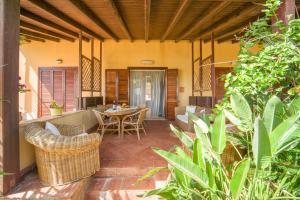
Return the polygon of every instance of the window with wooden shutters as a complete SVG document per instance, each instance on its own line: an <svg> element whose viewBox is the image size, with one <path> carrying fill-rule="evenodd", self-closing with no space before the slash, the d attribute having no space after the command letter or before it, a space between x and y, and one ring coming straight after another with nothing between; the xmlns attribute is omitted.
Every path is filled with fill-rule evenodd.
<svg viewBox="0 0 300 200"><path fill-rule="evenodd" d="M64 105L64 112L73 111L76 107L77 77L77 73L78 69L71 67L67 68L53 67L52 68L46 67L39 67L39 98L38 115L43 116L50 115L49 107L52 100L54 100L60 105Z"/></svg>
<svg viewBox="0 0 300 200"><path fill-rule="evenodd" d="M175 120L175 108L177 105L178 87L178 70L176 69L168 69L167 72L167 96L166 101L167 105L166 109L167 109L166 115L167 119L171 120Z"/></svg>

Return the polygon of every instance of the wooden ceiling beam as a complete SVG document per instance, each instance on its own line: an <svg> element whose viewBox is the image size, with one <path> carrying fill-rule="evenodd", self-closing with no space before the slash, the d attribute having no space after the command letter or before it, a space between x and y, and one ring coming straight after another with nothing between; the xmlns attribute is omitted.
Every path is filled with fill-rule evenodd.
<svg viewBox="0 0 300 200"><path fill-rule="evenodd" d="M229 40L233 41L231 40L235 40L234 34L230 35L226 35L228 36L220 38L216 41L219 43L222 43L228 41Z"/></svg>
<svg viewBox="0 0 300 200"><path fill-rule="evenodd" d="M59 39L58 38L43 34L31 31L21 28L20 29L20 33L24 35L32 36L38 38L44 39L56 42L58 42L61 40Z"/></svg>
<svg viewBox="0 0 300 200"><path fill-rule="evenodd" d="M92 36L102 41L104 40L103 37L76 21L71 18L62 12L57 9L53 6L49 4L45 1L37 0L29 0L29 2L30 2L36 6L53 15L58 18L75 27Z"/></svg>
<svg viewBox="0 0 300 200"><path fill-rule="evenodd" d="M236 14L236 12L234 12L231 14L219 20L201 31L197 35L197 36L192 38L192 40L195 40L202 37L205 35L209 34L212 32L218 32L218 30L227 29L225 28L232 26L230 25L235 24L237 23L245 18L253 17L258 16L258 12L256 15L256 11L258 11L261 6L253 5L255 6L251 6L241 11L240 13Z"/></svg>
<svg viewBox="0 0 300 200"><path fill-rule="evenodd" d="M20 22L20 26L25 28L33 30L39 32L52 36L62 39L72 42L76 41L75 40L75 39L58 33L42 28L33 24L27 23L29 22L21 21Z"/></svg>
<svg viewBox="0 0 300 200"><path fill-rule="evenodd" d="M119 23L123 32L124 32L127 38L131 41L133 41L133 39L126 24L124 20L120 14L120 13L113 0L104 0L111 8L112 9L115 16L116 16Z"/></svg>
<svg viewBox="0 0 300 200"><path fill-rule="evenodd" d="M192 27L185 31L175 40L178 41L179 41L183 39L188 37L191 34L198 29L208 21L212 19L221 12L227 7L231 4L231 1L224 1L222 2L214 8L211 9L206 15L201 17Z"/></svg>
<svg viewBox="0 0 300 200"><path fill-rule="evenodd" d="M193 1L191 0L183 0L177 9L166 30L161 39L161 41L162 43L173 30L175 26L178 22L191 3Z"/></svg>
<svg viewBox="0 0 300 200"><path fill-rule="evenodd" d="M148 42L149 40L149 33L150 21L151 5L151 0L144 0L144 10L145 18L144 16L145 24L145 41Z"/></svg>
<svg viewBox="0 0 300 200"><path fill-rule="evenodd" d="M20 34L23 36L27 39L40 42L46 42L46 40L39 38L27 35Z"/></svg>
<svg viewBox="0 0 300 200"><path fill-rule="evenodd" d="M70 0L71 3L75 6L85 15L96 24L108 35L113 39L117 41L120 39L110 30L110 29L93 11L81 0Z"/></svg>
<svg viewBox="0 0 300 200"><path fill-rule="evenodd" d="M216 40L217 40L225 35L232 34L240 31L244 28L248 27L249 26L251 22L255 21L255 20L259 17L256 16L252 17L248 19L247 20L230 27L227 27L223 30L219 32L215 33L215 36ZM210 41L210 35L208 34L204 37L201 38L205 40L206 41Z"/></svg>
<svg viewBox="0 0 300 200"><path fill-rule="evenodd" d="M46 19L39 16L23 8L20 9L20 14L25 17L40 23L47 26L55 29L65 33L74 37L79 38L79 33L77 33L71 30L67 29L64 27ZM88 42L89 40L89 38L85 37L82 38L82 39Z"/></svg>

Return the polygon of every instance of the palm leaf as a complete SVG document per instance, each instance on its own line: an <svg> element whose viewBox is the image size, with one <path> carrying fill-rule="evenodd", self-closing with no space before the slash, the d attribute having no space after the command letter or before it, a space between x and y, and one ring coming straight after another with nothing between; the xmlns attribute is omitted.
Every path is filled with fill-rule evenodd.
<svg viewBox="0 0 300 200"><path fill-rule="evenodd" d="M170 127L172 131L179 139L188 149L193 150L193 140L187 135L182 131L177 130L171 123Z"/></svg>
<svg viewBox="0 0 300 200"><path fill-rule="evenodd" d="M225 117L224 112L221 112L216 118L214 123L212 129L211 137L212 149L219 154L223 154L222 153L226 145L226 141L225 130L226 129L225 124Z"/></svg>
<svg viewBox="0 0 300 200"><path fill-rule="evenodd" d="M300 114L298 114L291 117L290 117L284 121L274 129L270 135L270 139L271 143L272 151L274 153L279 149L285 144L289 142L293 139L300 137L300 129L298 121L300 117Z"/></svg>
<svg viewBox="0 0 300 200"><path fill-rule="evenodd" d="M230 182L230 189L233 199L238 199L241 193L244 186L245 182L247 178L248 172L250 168L250 159L244 159L244 160L240 162L235 171Z"/></svg>
<svg viewBox="0 0 300 200"><path fill-rule="evenodd" d="M290 116L297 114L300 110L300 94L299 96L293 99L293 100L289 105L287 110Z"/></svg>
<svg viewBox="0 0 300 200"><path fill-rule="evenodd" d="M246 125L246 127L250 129L250 128L252 125L252 112L250 107L247 101L243 95L236 93L238 94L232 94L230 97L230 99L231 107L235 114L242 122L242 123Z"/></svg>
<svg viewBox="0 0 300 200"><path fill-rule="evenodd" d="M207 176L203 172L199 166L195 164L191 161L187 159L185 159L174 154L163 150L158 149L154 149L155 154L156 153L168 161L170 165L171 165L179 170L183 173L191 178L197 182L203 188L208 188L207 181Z"/></svg>
<svg viewBox="0 0 300 200"><path fill-rule="evenodd" d="M203 153L203 149L201 140L197 138L194 143L193 158L193 162L199 166L203 170L205 170L205 162Z"/></svg>
<svg viewBox="0 0 300 200"><path fill-rule="evenodd" d="M256 165L259 169L267 167L270 161L271 157L271 148L269 136L262 120L258 117L259 118L256 118L254 126L254 134L252 143L252 147L254 159Z"/></svg>
<svg viewBox="0 0 300 200"><path fill-rule="evenodd" d="M285 114L285 107L281 100L276 96L273 96L267 103L265 108L264 111L263 116L264 124L268 133L270 134L273 130L275 128L283 121L283 118Z"/></svg>
<svg viewBox="0 0 300 200"><path fill-rule="evenodd" d="M188 112L189 116L194 123L198 126L199 126L200 129L198 130L201 130L202 133L208 133L209 129L209 128L206 123L207 122L205 122L201 119L197 117L197 116L192 113L189 112L189 114Z"/></svg>

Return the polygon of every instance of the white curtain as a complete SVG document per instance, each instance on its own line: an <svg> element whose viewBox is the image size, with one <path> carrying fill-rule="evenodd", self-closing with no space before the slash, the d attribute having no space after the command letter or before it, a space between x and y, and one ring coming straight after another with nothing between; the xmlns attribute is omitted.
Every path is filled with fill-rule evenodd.
<svg viewBox="0 0 300 200"><path fill-rule="evenodd" d="M130 104L133 106L147 106L150 110L151 116L152 118L157 117L165 117L165 72L162 70L130 70Z"/></svg>

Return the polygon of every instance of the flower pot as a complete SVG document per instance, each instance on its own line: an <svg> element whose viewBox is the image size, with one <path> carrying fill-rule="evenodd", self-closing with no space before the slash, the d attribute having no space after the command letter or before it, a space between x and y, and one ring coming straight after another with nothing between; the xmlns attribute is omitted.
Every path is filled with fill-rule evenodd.
<svg viewBox="0 0 300 200"><path fill-rule="evenodd" d="M50 108L50 112L51 116L61 116L63 111L63 108Z"/></svg>

